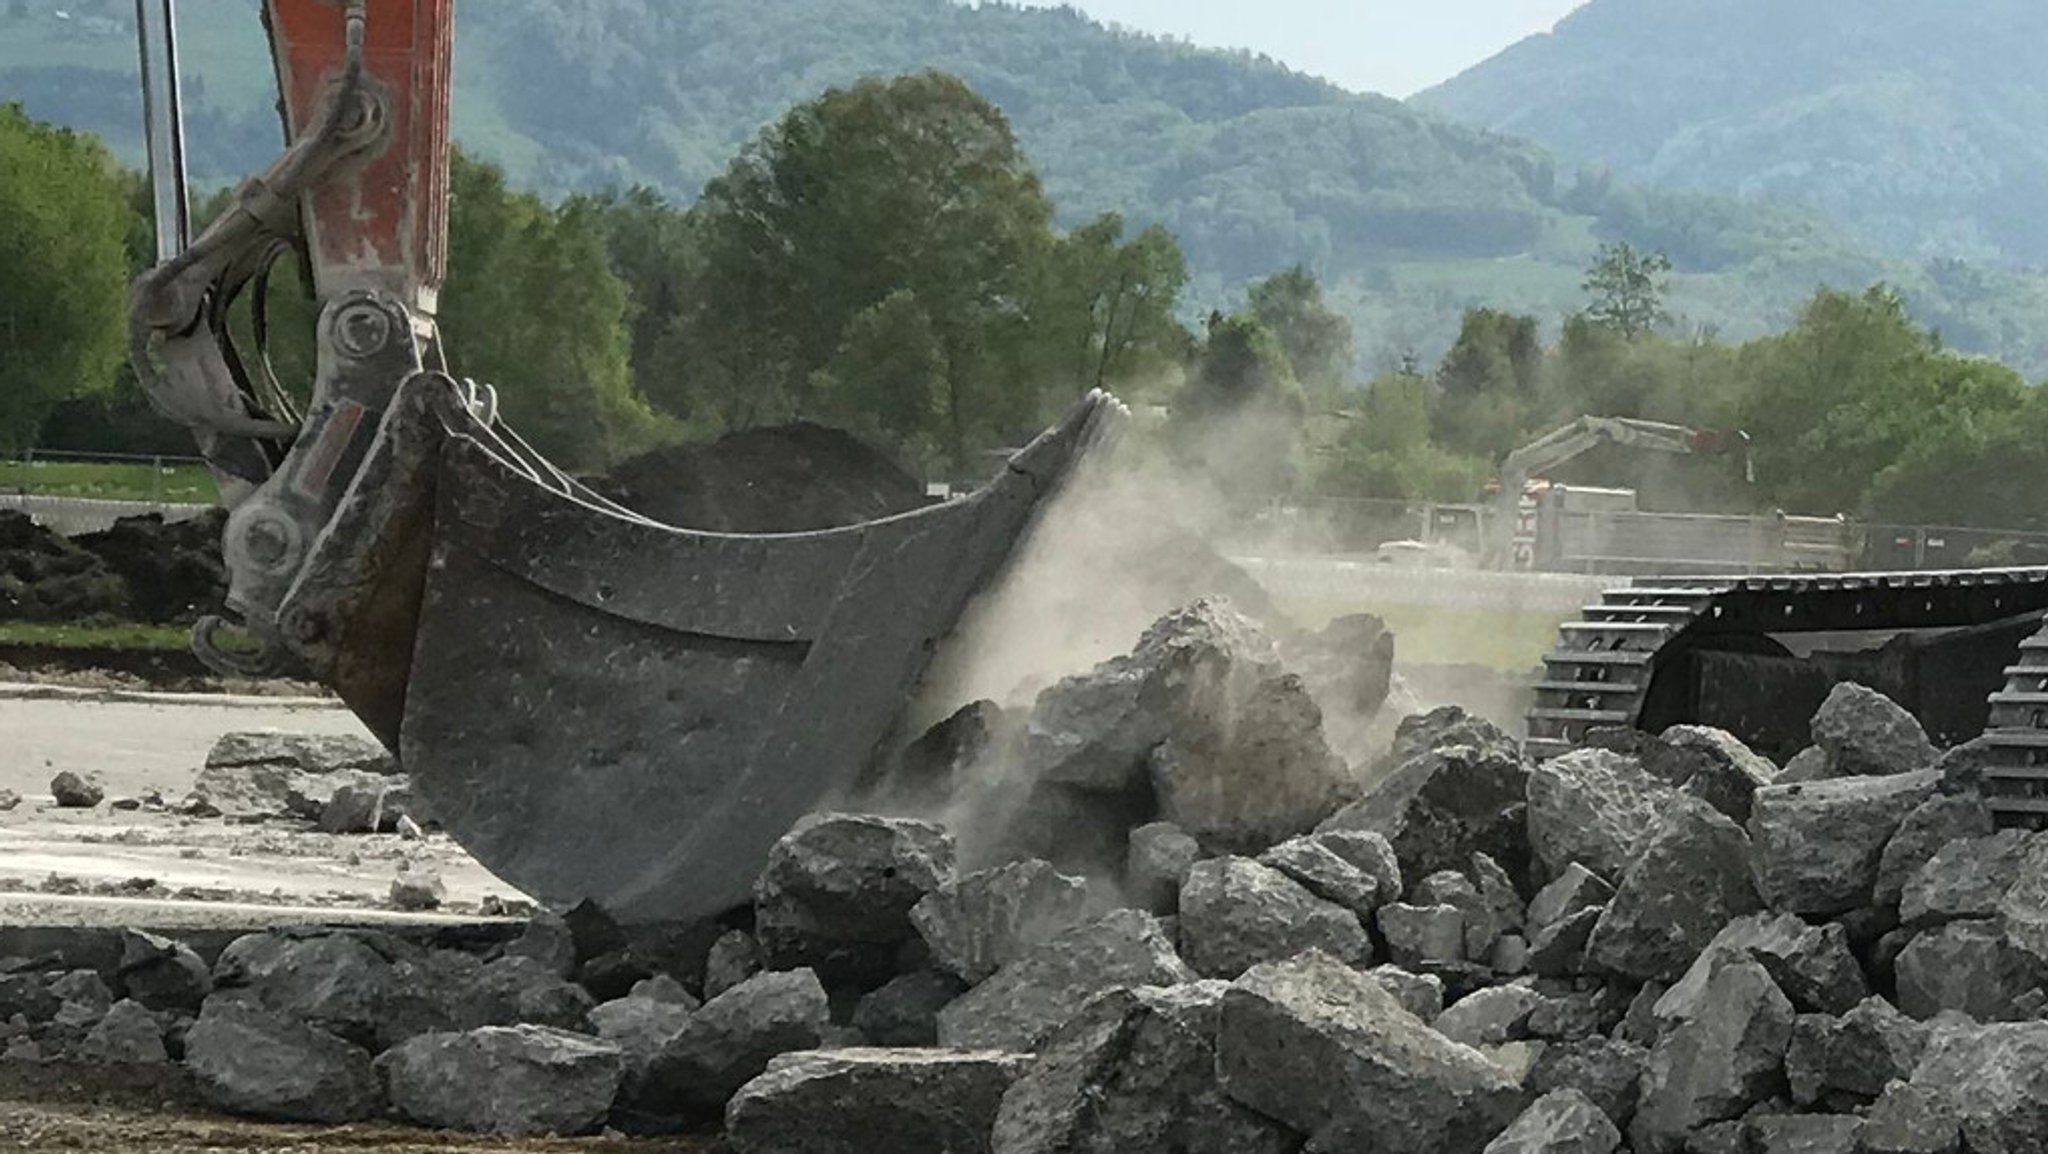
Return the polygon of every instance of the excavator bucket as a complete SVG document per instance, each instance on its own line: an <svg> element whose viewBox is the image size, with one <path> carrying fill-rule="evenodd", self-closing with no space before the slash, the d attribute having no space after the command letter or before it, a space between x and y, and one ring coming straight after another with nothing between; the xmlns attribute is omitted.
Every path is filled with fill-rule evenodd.
<svg viewBox="0 0 2048 1154"><path fill-rule="evenodd" d="M744 901L772 843L798 818L851 787L887 740L932 656L976 593L991 583L1071 466L1121 408L1105 394L1091 394L973 495L915 512L835 530L783 535L731 535L677 529L595 503L538 473L454 397L451 382L425 374L404 389L363 472L372 479L344 509L306 587L337 591L339 600L293 607L333 626L324 676L395 750L435 815L463 846L502 879L553 905L594 898L627 922L710 916Z"/></svg>

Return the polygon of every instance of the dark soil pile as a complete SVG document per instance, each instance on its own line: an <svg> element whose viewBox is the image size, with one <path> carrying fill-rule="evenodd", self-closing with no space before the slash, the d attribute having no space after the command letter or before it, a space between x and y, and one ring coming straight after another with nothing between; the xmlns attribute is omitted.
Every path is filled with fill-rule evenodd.
<svg viewBox="0 0 2048 1154"><path fill-rule="evenodd" d="M0 510L0 620L72 623L103 619L153 624L187 624L220 606L226 594L226 576L219 549L225 513L216 510L189 521L169 525L157 515L123 519L108 531L67 539L35 524L27 515Z"/></svg>
<svg viewBox="0 0 2048 1154"><path fill-rule="evenodd" d="M646 516L676 526L709 531L752 533L797 532L837 527L914 510L926 504L924 485L883 453L845 432L810 423L800 423L736 432L711 443L667 447L625 462L595 486L607 496Z"/></svg>

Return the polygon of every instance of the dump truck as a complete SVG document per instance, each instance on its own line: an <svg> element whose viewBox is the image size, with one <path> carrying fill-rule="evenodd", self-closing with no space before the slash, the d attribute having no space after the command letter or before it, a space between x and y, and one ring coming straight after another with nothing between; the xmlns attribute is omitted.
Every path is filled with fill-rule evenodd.
<svg viewBox="0 0 2048 1154"><path fill-rule="evenodd" d="M974 493L907 514L829 531L761 536L698 532L657 523L605 499L539 455L500 417L491 387L450 374L434 312L446 271L453 0L262 0L284 125L284 152L196 237L189 236L173 0L137 0L159 262L133 285L129 350L141 384L157 410L191 430L229 508L222 549L230 582L225 611L194 628L194 650L215 669L243 676L296 672L324 682L394 754L451 835L497 876L551 905L593 899L629 923L704 917L743 902L771 844L801 816L849 787L886 743L934 652L976 595L990 586L1077 459L1119 419L1114 399L1091 392ZM302 409L260 352L238 346L229 308L249 296L260 339L265 282L276 262L297 252L318 302L317 369Z"/></svg>

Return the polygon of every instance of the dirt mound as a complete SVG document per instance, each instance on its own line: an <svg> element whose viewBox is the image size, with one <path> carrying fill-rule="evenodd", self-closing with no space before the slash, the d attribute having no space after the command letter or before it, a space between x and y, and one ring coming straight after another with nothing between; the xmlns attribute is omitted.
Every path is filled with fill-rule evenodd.
<svg viewBox="0 0 2048 1154"><path fill-rule="evenodd" d="M100 618L155 624L184 624L222 605L227 583L219 544L225 513L215 510L190 521L168 524L158 515L124 519L107 531L67 539L34 523L27 515L0 510L0 620L76 623Z"/></svg>
<svg viewBox="0 0 2048 1154"><path fill-rule="evenodd" d="M732 433L713 443L682 445L657 450L622 464L596 486L609 497L649 517L680 527L722 532L774 533L825 529L910 511L925 505L924 485L883 453L845 432L810 423L798 423Z"/></svg>

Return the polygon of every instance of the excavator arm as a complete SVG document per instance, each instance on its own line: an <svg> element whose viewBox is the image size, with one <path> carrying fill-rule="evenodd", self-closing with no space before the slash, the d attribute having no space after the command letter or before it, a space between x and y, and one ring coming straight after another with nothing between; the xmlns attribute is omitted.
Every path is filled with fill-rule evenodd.
<svg viewBox="0 0 2048 1154"><path fill-rule="evenodd" d="M887 740L918 679L973 597L992 582L1071 466L1122 409L1109 396L1091 393L974 494L938 507L842 529L784 536L730 536L668 527L609 503L546 461L498 419L493 390L448 374L433 313L446 268L452 0L264 0L287 146L188 247L181 247L173 0L138 0L151 128L164 260L134 285L130 341L139 379L158 410L191 429L231 508L222 548L230 580L226 616L200 622L194 649L215 667L242 675L298 670L325 682L396 755L447 830L499 877L552 904L596 899L629 921L705 916L742 902L771 843L800 816L853 785ZM291 252L304 258L318 302L317 369L306 410L231 338L227 309L247 290L260 310L268 269Z"/></svg>

